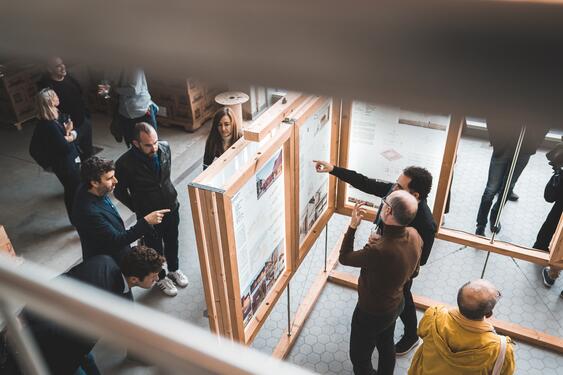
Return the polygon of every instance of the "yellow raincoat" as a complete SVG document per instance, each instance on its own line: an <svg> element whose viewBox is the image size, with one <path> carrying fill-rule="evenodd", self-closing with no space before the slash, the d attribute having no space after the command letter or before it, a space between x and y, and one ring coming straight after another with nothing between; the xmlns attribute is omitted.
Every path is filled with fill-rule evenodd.
<svg viewBox="0 0 563 375"><path fill-rule="evenodd" d="M486 320L480 321L470 320L461 315L458 309L449 309L444 306L435 306L427 309L419 325L418 334L424 341L415 354L408 372L409 375L416 375L420 374L429 375L487 375L492 373L495 362L500 351L500 338L494 331L492 324ZM513 347L511 340L507 337L507 348L501 374L506 375L514 373L515 367Z"/></svg>

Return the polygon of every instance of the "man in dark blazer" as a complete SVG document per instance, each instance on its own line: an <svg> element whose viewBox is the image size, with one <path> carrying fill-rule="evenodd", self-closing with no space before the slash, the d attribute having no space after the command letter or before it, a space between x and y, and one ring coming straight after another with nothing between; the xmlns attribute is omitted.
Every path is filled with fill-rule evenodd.
<svg viewBox="0 0 563 375"><path fill-rule="evenodd" d="M152 233L154 225L161 223L165 214L171 210L167 209L154 211L139 219L135 225L128 229L125 228L124 223L108 195L116 187L115 168L113 162L96 157L92 157L84 162L81 167L81 176L82 184L77 193L75 198L73 210L74 223L77 229L81 241L83 258L85 260L96 255L106 254L112 256L118 264L121 258L131 250L130 244L139 239L144 235Z"/></svg>
<svg viewBox="0 0 563 375"><path fill-rule="evenodd" d="M188 279L179 268L178 249L179 224L180 220L179 211L179 203L177 199L177 192L171 180L171 150L167 142L159 141L157 133L149 123L140 122L135 125L133 132L133 146L116 161L116 176L119 181L114 191L114 196L136 214L138 218L142 217L155 209L167 208L172 211L166 215L161 223L154 226L154 231L143 238L144 244L154 249L166 257L168 274L164 269L159 276L159 280L156 286L168 296L174 296L178 293L175 284L185 288L188 284Z"/></svg>
<svg viewBox="0 0 563 375"><path fill-rule="evenodd" d="M427 198L431 190L432 184L432 176L429 171L424 168L413 166L405 168L395 183L369 178L357 172L336 166L323 161L315 161L316 169L319 173L327 172L348 183L354 187L366 193L381 197L385 197L394 191L403 190L408 192L415 197L418 203L416 216L408 226L415 228L423 241L423 245L420 266L425 265L429 257L435 238L437 227L427 202ZM404 335L397 343L395 349L396 355L401 356L406 354L417 346L420 342L417 332L418 325L415 306L411 291L413 279L410 279L403 289L405 304L400 317L404 325ZM382 202L378 210L375 223L378 227L378 233L373 237L379 237L385 230L385 225L380 216L384 203ZM374 242L378 238L370 238L370 242Z"/></svg>
<svg viewBox="0 0 563 375"><path fill-rule="evenodd" d="M90 285L120 297L133 301L132 288L137 286L148 290L158 279L158 274L161 270L165 259L153 249L143 246L136 246L125 256L119 266L112 257L105 255L91 257L61 276L71 278ZM87 374L94 374L99 373L93 355L90 353L97 341L97 338L85 338L52 322L43 319L24 310L23 314L25 323L32 333L45 360L51 374L73 375L80 366Z"/></svg>

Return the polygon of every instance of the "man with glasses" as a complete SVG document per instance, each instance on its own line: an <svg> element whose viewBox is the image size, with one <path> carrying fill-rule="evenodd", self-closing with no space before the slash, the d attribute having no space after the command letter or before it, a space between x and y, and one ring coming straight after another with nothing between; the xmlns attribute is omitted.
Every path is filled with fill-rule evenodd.
<svg viewBox="0 0 563 375"><path fill-rule="evenodd" d="M427 203L427 198L432 186L432 176L429 171L424 168L413 166L405 168L394 184L389 182L376 179L372 179L354 171L339 167L323 161L314 161L317 173L329 173L358 189L366 193L381 197L387 197L392 191L403 190L415 197L418 203L418 207L416 215L409 226L414 228L422 238L423 244L420 266L426 264L433 245L437 227ZM418 345L420 341L417 334L417 323L416 309L411 292L412 278L403 288L405 306L400 316L404 326L404 335L397 343L395 347L396 355L401 356L406 354ZM378 210L375 221L377 229L370 238L370 243L378 239L385 230L385 223L381 221L382 202Z"/></svg>
<svg viewBox="0 0 563 375"><path fill-rule="evenodd" d="M424 341L415 354L408 372L409 375L433 373L438 374L489 374L502 375L513 374L515 369L513 345L509 337L498 335L488 319L493 315L493 310L501 295L494 285L485 280L479 279L465 284L459 289L457 297L458 308L451 308L441 305L431 307L427 309L420 323L419 332Z"/></svg>
<svg viewBox="0 0 563 375"><path fill-rule="evenodd" d="M417 200L405 191L396 190L383 199L383 205L380 211L381 222L385 224L385 229L379 238L368 243L361 250L353 251L355 232L365 213L362 204L355 204L349 227L342 242L339 259L341 264L354 267L361 267L358 283L358 301L352 320L350 342L350 356L355 374L375 374L371 359L374 349L377 348L379 355L377 375L392 374L395 366L395 347L393 342L395 323L403 308L404 303L403 289L418 269L422 248L422 240L415 229L407 226L417 214Z"/></svg>

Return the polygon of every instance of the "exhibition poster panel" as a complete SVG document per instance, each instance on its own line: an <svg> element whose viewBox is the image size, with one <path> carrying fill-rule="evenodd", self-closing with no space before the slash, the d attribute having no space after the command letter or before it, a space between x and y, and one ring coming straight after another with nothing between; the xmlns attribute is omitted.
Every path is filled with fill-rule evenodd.
<svg viewBox="0 0 563 375"><path fill-rule="evenodd" d="M369 177L391 182L395 182L403 169L409 166L419 166L428 169L433 176L434 186L439 178L446 138L449 116L428 115L405 111L401 109L359 102L353 102L352 109L349 148L348 168ZM376 208L380 203L380 199L374 196L360 191L348 185L347 196L347 201L363 200L373 204ZM436 189L433 188L428 198L428 206L433 206Z"/></svg>
<svg viewBox="0 0 563 375"><path fill-rule="evenodd" d="M247 325L259 308L264 299L286 267L286 244L284 180L283 148L280 148L273 156L239 191L232 199L233 214L236 249L244 324Z"/></svg>
<svg viewBox="0 0 563 375"><path fill-rule="evenodd" d="M299 129L299 243L301 244L317 220L326 210L328 206L328 198L329 176L325 173L317 173L314 167L313 160L330 160L331 128L331 101L327 100L325 104L304 123Z"/></svg>

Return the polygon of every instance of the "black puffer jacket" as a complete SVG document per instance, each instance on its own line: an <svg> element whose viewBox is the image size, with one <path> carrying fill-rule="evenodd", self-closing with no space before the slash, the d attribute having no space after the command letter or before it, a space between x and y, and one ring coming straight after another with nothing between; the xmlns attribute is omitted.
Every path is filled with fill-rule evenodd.
<svg viewBox="0 0 563 375"><path fill-rule="evenodd" d="M116 162L116 176L118 182L114 192L115 197L140 217L144 216L152 211L167 208L172 210L178 207L177 192L171 181L171 153L170 148L167 142L159 141L158 157L160 162L160 171L159 175L156 174L149 158L134 147L134 146L119 158Z"/></svg>

